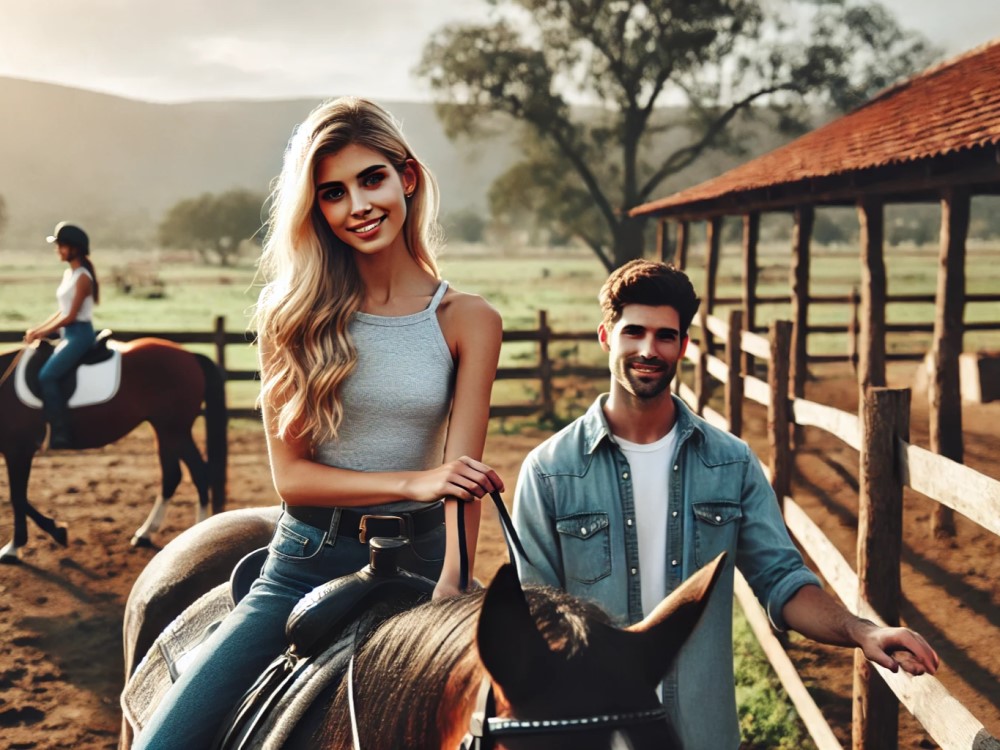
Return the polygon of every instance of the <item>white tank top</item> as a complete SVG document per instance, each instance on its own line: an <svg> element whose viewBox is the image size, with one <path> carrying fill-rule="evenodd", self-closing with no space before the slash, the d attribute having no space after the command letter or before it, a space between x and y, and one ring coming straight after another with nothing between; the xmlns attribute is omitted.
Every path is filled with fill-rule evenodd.
<svg viewBox="0 0 1000 750"><path fill-rule="evenodd" d="M60 313L65 316L69 313L75 296L77 283L82 275L87 275L93 286L93 277L85 267L81 266L76 269L66 268L62 280L56 292ZM76 316L76 322L91 322L94 303L92 291L84 300Z"/></svg>

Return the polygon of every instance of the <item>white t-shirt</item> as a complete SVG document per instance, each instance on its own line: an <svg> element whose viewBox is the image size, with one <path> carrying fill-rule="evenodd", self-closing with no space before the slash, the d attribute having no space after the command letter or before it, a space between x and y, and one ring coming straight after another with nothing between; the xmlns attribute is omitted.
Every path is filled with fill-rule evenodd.
<svg viewBox="0 0 1000 750"><path fill-rule="evenodd" d="M86 275L93 282L93 277L85 267L81 266L76 269L66 268L62 280L56 292L60 312L64 315L69 313L76 291L77 282L82 275ZM91 322L92 314L94 303L92 291L84 300L76 316L76 322Z"/></svg>
<svg viewBox="0 0 1000 750"><path fill-rule="evenodd" d="M633 443L616 436L615 440L623 452L629 464L633 489L638 545L641 594L643 616L647 615L666 597L666 571L669 481L669 466L675 450L677 434L676 425L666 435L653 443L645 444Z"/></svg>

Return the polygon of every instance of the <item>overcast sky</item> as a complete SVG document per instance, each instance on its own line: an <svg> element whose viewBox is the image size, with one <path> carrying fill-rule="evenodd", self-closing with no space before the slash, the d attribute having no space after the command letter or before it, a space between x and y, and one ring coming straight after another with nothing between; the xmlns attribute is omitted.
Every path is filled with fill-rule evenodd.
<svg viewBox="0 0 1000 750"><path fill-rule="evenodd" d="M423 100L431 97L411 73L431 32L450 22L488 18L489 8L482 0L153 0L0 0L0 75L46 81L152 101L181 101L202 99L319 97L356 92L382 100ZM883 0L906 27L922 32L950 56L1000 36L1000 0Z"/></svg>

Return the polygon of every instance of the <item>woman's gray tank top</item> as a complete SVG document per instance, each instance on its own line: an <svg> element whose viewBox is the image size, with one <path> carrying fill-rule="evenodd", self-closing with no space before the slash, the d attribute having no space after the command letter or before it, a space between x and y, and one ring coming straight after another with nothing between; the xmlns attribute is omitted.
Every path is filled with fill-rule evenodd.
<svg viewBox="0 0 1000 750"><path fill-rule="evenodd" d="M454 385L455 365L435 312L448 287L442 280L427 308L417 313L391 318L357 311L348 327L358 355L355 368L341 386L340 398L344 411L337 438L318 444L315 458L323 464L351 470L375 472L424 470L442 464ZM390 504L397 511L426 507L425 503L407 501ZM388 506L369 506L379 510Z"/></svg>

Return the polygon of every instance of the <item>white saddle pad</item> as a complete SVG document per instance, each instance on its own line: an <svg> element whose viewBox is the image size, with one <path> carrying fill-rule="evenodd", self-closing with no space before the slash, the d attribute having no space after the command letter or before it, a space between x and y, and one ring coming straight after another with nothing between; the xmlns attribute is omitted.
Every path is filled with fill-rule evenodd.
<svg viewBox="0 0 1000 750"><path fill-rule="evenodd" d="M69 409L103 403L112 399L119 389L121 374L121 353L113 342L109 342L107 346L113 353L112 357L99 363L79 366L77 370L77 388L68 401ZM25 351L18 364L15 373L15 392L22 403L31 408L42 408L42 401L31 392L27 385L25 374L27 366L38 350L32 347ZM66 344L62 342L57 346L56 351Z"/></svg>
<svg viewBox="0 0 1000 750"><path fill-rule="evenodd" d="M152 715L160 701L204 643L233 607L229 583L225 582L212 589L193 603L162 632L129 678L121 695L120 702L125 717L136 732L141 731Z"/></svg>

